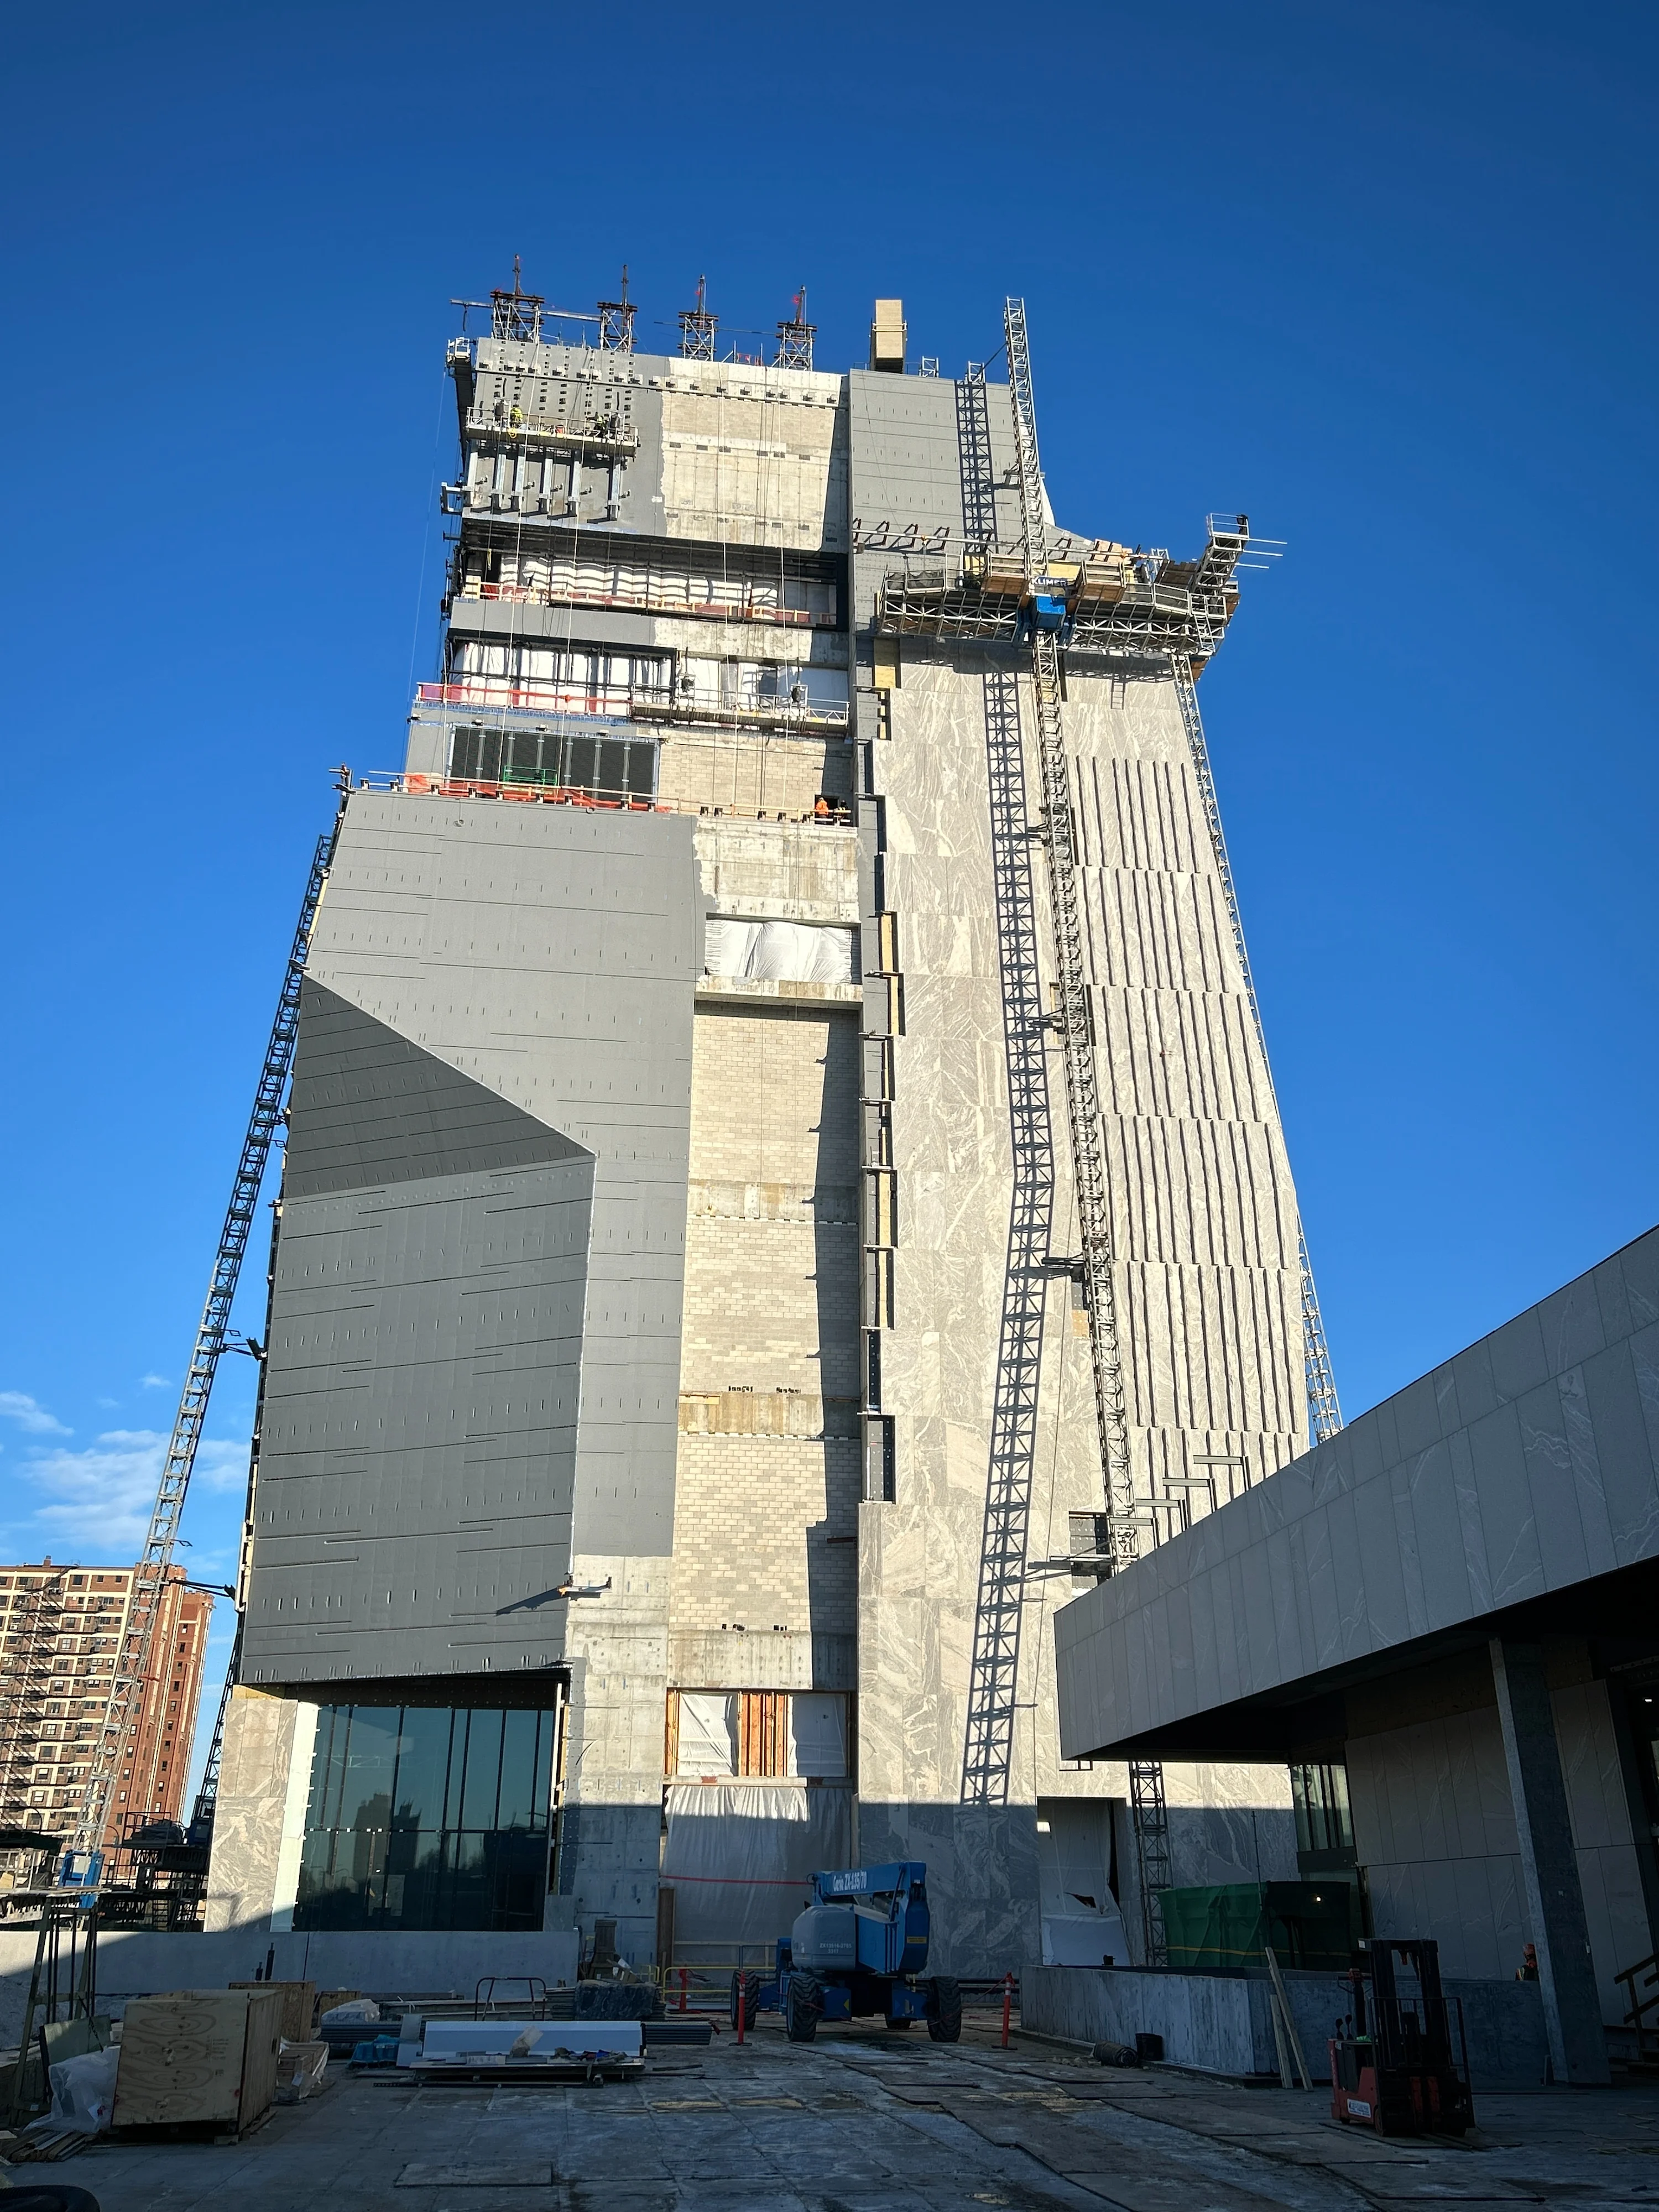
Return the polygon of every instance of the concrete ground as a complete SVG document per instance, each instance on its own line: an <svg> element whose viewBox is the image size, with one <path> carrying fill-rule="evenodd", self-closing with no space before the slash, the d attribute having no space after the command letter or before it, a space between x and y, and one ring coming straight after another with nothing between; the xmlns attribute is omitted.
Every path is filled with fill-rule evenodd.
<svg viewBox="0 0 1659 2212"><path fill-rule="evenodd" d="M92 2191L104 2211L368 2212L968 2212L968 2208L1123 2208L1123 2212L1407 2212L1419 2205L1561 2207L1561 2212L1659 2205L1659 2090L1647 2086L1481 2099L1478 2147L1387 2143L1334 2126L1322 2095L1239 2087L1161 2070L1120 2072L1094 2065L1079 2051L1027 2039L1001 2051L993 2027L971 2019L959 2046L933 2046L922 2033L827 2028L811 2046L792 2045L769 2020L741 2050L723 2033L707 2052L664 2051L639 2082L564 2090L417 2087L334 2072L318 2101L281 2110L240 2146L94 2144L63 2164L10 2168L13 2188L57 2178Z"/></svg>

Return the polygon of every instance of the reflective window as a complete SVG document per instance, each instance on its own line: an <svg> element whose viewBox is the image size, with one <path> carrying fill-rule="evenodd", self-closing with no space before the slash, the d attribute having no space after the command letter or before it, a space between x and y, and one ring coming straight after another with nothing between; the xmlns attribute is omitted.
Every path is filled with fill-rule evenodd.
<svg viewBox="0 0 1659 2212"><path fill-rule="evenodd" d="M550 1711L331 1705L319 1711L303 1856L294 1922L295 1928L539 1929L547 1883L555 1715Z"/></svg>
<svg viewBox="0 0 1659 2212"><path fill-rule="evenodd" d="M456 727L451 744L449 774L456 781L534 785L612 800L651 801L655 791L657 745L651 738L563 735L553 731L489 729L477 725Z"/></svg>

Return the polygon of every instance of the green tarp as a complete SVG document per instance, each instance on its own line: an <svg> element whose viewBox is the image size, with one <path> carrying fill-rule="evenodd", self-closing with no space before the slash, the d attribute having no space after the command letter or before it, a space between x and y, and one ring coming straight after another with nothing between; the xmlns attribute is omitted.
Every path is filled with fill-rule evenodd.
<svg viewBox="0 0 1659 2212"><path fill-rule="evenodd" d="M1270 1943L1281 1966L1346 1970L1363 1933L1358 1887L1352 1883L1327 1881L1164 1889L1158 1893L1162 1906L1169 1966L1189 1969L1266 1968L1265 1947Z"/></svg>

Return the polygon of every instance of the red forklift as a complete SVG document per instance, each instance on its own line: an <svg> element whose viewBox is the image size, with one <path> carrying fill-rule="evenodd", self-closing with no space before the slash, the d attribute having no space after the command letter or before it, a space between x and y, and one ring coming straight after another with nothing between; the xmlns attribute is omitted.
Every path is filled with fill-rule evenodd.
<svg viewBox="0 0 1659 2212"><path fill-rule="evenodd" d="M1343 2124L1368 2127L1385 2136L1463 2135L1475 2124L1462 2003L1455 2002L1459 2063L1454 2058L1450 2005L1442 1991L1437 1942L1429 1939L1377 1939L1361 1946L1370 1954L1370 1968L1352 1968L1352 2012L1340 2021L1329 2044L1333 2118ZM1410 1973L1416 1989L1401 1987L1396 1962Z"/></svg>

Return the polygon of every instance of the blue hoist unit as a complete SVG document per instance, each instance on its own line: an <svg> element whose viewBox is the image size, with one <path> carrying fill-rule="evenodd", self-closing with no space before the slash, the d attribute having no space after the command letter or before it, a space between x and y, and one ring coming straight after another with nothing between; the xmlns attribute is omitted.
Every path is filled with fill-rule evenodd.
<svg viewBox="0 0 1659 2212"><path fill-rule="evenodd" d="M731 2002L733 2027L751 2027L760 2010L781 2011L790 2040L811 2041L821 2020L882 2019L895 2030L924 2021L933 2040L954 2043L961 2037L962 2005L959 1984L951 1978L924 1976L931 1931L923 1863L896 1863L860 1869L819 1872L812 1876L812 1899L777 1946L775 1968L769 1977L744 1971L733 1975Z"/></svg>

